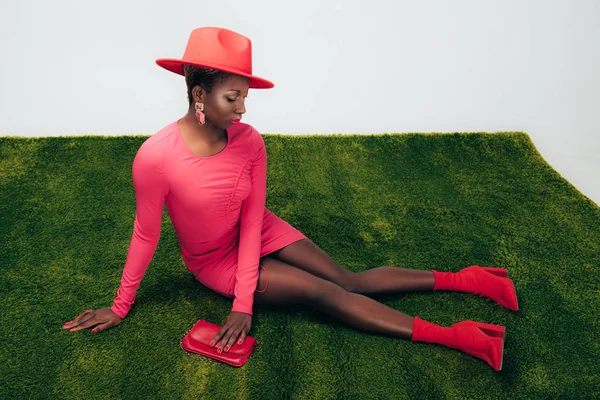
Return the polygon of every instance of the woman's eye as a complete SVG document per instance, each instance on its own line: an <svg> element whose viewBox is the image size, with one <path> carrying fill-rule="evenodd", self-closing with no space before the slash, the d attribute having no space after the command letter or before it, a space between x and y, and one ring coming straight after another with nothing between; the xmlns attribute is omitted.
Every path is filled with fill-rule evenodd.
<svg viewBox="0 0 600 400"><path fill-rule="evenodd" d="M227 101L232 102L236 101L238 99L233 99L227 98L226 97ZM248 97L249 96L245 96L244 99L247 99Z"/></svg>

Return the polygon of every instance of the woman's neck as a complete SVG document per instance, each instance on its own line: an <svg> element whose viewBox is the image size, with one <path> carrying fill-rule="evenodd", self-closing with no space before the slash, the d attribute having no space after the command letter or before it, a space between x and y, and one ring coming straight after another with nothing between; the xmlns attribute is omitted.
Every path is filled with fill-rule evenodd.
<svg viewBox="0 0 600 400"><path fill-rule="evenodd" d="M214 143L218 142L227 136L225 130L218 128L214 127L211 123L207 121L202 125L199 124L194 111L190 109L186 115L182 118L185 122L185 126L186 126L189 133L194 139L198 139L204 141L208 143Z"/></svg>

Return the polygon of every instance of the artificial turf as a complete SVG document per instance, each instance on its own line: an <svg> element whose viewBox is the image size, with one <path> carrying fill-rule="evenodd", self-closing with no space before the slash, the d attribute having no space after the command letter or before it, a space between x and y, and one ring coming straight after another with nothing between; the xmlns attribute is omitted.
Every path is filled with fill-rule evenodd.
<svg viewBox="0 0 600 400"><path fill-rule="evenodd" d="M119 284L135 219L135 197L131 177L132 160L147 135L111 137L99 136L26 138L0 136L0 297L2 310L0 318L0 398L113 398L336 399L473 398L591 398L600 396L600 208L573 187L543 160L526 132L489 133L340 135L293 135L263 134L268 154L267 208L299 229L346 269L360 271L384 265L452 272L473 264L507 268L516 286L520 310L514 313L483 297L454 292L379 295L378 300L395 309L446 326L467 319L507 326L503 369L497 373L484 362L454 349L357 331L308 306L270 306L255 304L251 334L263 343L242 368L193 360L180 349L181 338L199 318L221 324L232 309L230 300L202 286L185 268L169 216L164 212L161 239L129 315L119 326L92 336L89 330L71 333L60 327L85 309L110 307Z"/></svg>

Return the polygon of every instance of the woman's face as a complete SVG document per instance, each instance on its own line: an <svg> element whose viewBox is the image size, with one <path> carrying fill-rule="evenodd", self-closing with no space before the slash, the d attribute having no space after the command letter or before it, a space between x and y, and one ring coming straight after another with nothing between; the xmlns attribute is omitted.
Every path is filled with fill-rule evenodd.
<svg viewBox="0 0 600 400"><path fill-rule="evenodd" d="M239 120L246 111L245 106L245 98L247 97L249 88L248 78L237 75L232 75L222 83L218 81L214 86L210 94L207 94L200 86L196 86L193 91L195 100L204 103L204 111L206 121L218 128L223 129L229 128L233 125L232 120ZM192 110L194 109L194 105L192 105Z"/></svg>

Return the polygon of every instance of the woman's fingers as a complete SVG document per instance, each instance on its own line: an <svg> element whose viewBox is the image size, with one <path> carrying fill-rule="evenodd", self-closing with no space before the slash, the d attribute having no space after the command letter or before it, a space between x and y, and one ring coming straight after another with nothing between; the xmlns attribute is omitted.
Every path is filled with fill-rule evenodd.
<svg viewBox="0 0 600 400"><path fill-rule="evenodd" d="M113 326L112 322L108 321L106 322L101 324L94 328L91 332L94 334L110 328Z"/></svg>
<svg viewBox="0 0 600 400"><path fill-rule="evenodd" d="M71 332L73 332L91 327L95 325L99 325L91 332L96 333L111 328L119 324L123 320L118 316L109 308L104 308L97 310L86 310L72 320L64 324L61 328L67 329Z"/></svg>
<svg viewBox="0 0 600 400"><path fill-rule="evenodd" d="M90 312L80 317L73 323L69 325L69 332L73 332L73 329L78 327L82 324L96 317L96 315L94 312Z"/></svg>
<svg viewBox="0 0 600 400"><path fill-rule="evenodd" d="M241 330L239 328L238 330L232 331L232 333L229 338L224 347L224 351L227 352L231 349L236 342Z"/></svg>
<svg viewBox="0 0 600 400"><path fill-rule="evenodd" d="M243 343L246 337L246 333L243 329L241 333L242 334L240 334L238 342L237 341L238 345L244 344Z"/></svg>
<svg viewBox="0 0 600 400"><path fill-rule="evenodd" d="M236 344L236 340L240 339L239 345L243 343L247 334L251 327L251 315L239 312L231 312L227 318L225 324L212 340L209 345L212 347L218 344L217 349L219 353L223 351L227 352Z"/></svg>
<svg viewBox="0 0 600 400"><path fill-rule="evenodd" d="M228 329L228 327L227 326L223 326L220 331L216 334L210 343L209 346L212 347L219 342L219 341L227 331Z"/></svg>
<svg viewBox="0 0 600 400"><path fill-rule="evenodd" d="M94 310L92 309L87 309L81 313L76 317L75 317L73 321L77 323L80 322L88 317L89 315L94 313Z"/></svg>
<svg viewBox="0 0 600 400"><path fill-rule="evenodd" d="M80 314L73 319L74 320L69 321L63 325L63 328L67 329L77 325L82 319L84 317L90 313L94 311L92 310L86 310Z"/></svg>
<svg viewBox="0 0 600 400"><path fill-rule="evenodd" d="M84 329L86 329L90 327L98 324L104 322L99 320L95 317L92 317L82 322L77 326L70 329L69 331L72 332L78 331Z"/></svg>
<svg viewBox="0 0 600 400"><path fill-rule="evenodd" d="M85 329L91 326L106 321L98 319L97 315L92 309L92 312L86 314L79 318L79 321L70 326L69 332L74 332L83 329Z"/></svg>
<svg viewBox="0 0 600 400"><path fill-rule="evenodd" d="M223 339L218 347L218 352L222 352L226 346L226 345L230 339L233 333L233 327L230 327L227 332L223 337Z"/></svg>

